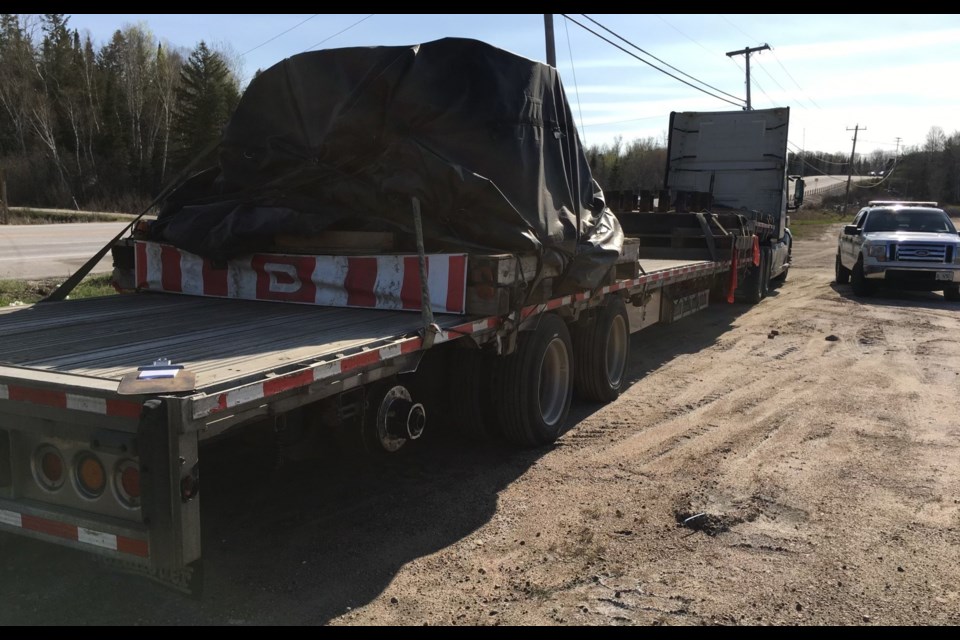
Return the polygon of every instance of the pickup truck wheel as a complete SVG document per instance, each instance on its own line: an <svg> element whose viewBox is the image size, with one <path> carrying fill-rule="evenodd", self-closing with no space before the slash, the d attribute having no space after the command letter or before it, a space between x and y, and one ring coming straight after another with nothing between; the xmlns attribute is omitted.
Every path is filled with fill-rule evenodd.
<svg viewBox="0 0 960 640"><path fill-rule="evenodd" d="M943 294L945 300L950 301L960 301L960 285L953 285L955 286L948 287L944 289Z"/></svg>
<svg viewBox="0 0 960 640"><path fill-rule="evenodd" d="M850 280L853 293L857 296L867 296L871 294L873 289L872 284L865 279L862 256L854 266L851 272Z"/></svg>
<svg viewBox="0 0 960 640"><path fill-rule="evenodd" d="M624 383L624 378L627 367L630 345L629 319L622 296L608 296L604 305L582 317L572 328L572 335L574 362L574 390L579 397L589 401L610 402L617 398Z"/></svg>
<svg viewBox="0 0 960 640"><path fill-rule="evenodd" d="M846 284L849 282L851 273L849 269L845 268L842 264L839 253L838 252L835 262L835 280L837 284Z"/></svg>
<svg viewBox="0 0 960 640"><path fill-rule="evenodd" d="M507 441L515 445L526 447L550 444L559 437L569 412L573 387L573 353L569 331L563 319L551 313L542 315L536 330L520 333L514 353L497 359L494 363L491 379L494 393L491 398L500 430Z"/></svg>

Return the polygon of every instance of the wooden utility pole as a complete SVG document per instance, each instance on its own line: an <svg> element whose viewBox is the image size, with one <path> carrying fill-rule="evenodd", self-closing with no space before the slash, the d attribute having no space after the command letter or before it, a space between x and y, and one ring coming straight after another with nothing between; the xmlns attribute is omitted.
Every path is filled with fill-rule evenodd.
<svg viewBox="0 0 960 640"><path fill-rule="evenodd" d="M849 195L852 178L853 165L855 156L855 151L857 139L857 135L859 130L859 125L857 124L854 129L853 145L850 158L848 165L848 178L846 188L844 204L843 209L843 213L846 214L849 200ZM845 130L849 131L852 130L848 128Z"/></svg>
<svg viewBox="0 0 960 640"><path fill-rule="evenodd" d="M752 48L748 47L741 50L728 52L725 54L729 57L732 57L736 55L744 55L746 64L746 105L744 110L752 110L751 99L750 66L750 54L752 53L770 49L769 45L765 43L763 46Z"/></svg>
<svg viewBox="0 0 960 640"><path fill-rule="evenodd" d="M4 170L0 168L0 224L7 224L9 220L8 215L7 188Z"/></svg>
<svg viewBox="0 0 960 640"><path fill-rule="evenodd" d="M544 14L545 39L546 43L546 60L547 64L555 68L557 67L556 57L553 18L553 14Z"/></svg>

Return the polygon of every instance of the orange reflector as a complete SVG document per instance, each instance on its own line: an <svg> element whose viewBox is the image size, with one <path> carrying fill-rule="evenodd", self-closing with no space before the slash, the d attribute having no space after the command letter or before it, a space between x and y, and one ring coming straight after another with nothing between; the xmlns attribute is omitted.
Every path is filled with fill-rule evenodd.
<svg viewBox="0 0 960 640"><path fill-rule="evenodd" d="M80 486L81 490L91 497L96 497L100 495L105 487L106 481L105 473L102 465L98 459L91 454L85 454L78 460L77 471L77 479Z"/></svg>
<svg viewBox="0 0 960 640"><path fill-rule="evenodd" d="M120 472L120 481L123 492L131 498L136 499L140 497L140 476L139 469L133 466L127 466Z"/></svg>

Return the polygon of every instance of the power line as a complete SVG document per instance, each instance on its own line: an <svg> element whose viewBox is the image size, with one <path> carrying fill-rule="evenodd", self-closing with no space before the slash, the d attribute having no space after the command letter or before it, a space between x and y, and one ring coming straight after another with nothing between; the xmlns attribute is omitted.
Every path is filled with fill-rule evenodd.
<svg viewBox="0 0 960 640"><path fill-rule="evenodd" d="M811 102L817 109L822 109L816 102L813 98L809 96L805 90L801 87L789 72L776 55L775 51L771 48L771 53L776 61L786 74L794 83L797 87Z"/></svg>
<svg viewBox="0 0 960 640"><path fill-rule="evenodd" d="M679 29L664 18L658 14L654 14L655 16L670 27L695 44L696 44L706 51L712 55L717 52L708 48Z"/></svg>
<svg viewBox="0 0 960 640"><path fill-rule="evenodd" d="M652 116L628 119L624 120L612 121L608 122L592 123L589 125L580 125L583 126L590 127L603 126L633 122L646 120L659 119L663 117L661 114L657 116Z"/></svg>
<svg viewBox="0 0 960 640"><path fill-rule="evenodd" d="M648 56L685 76L718 92L736 100L741 100L738 96L733 95L717 88L690 75L664 61L645 50L596 21L585 14L580 14L585 18L629 45Z"/></svg>
<svg viewBox="0 0 960 640"><path fill-rule="evenodd" d="M568 46L568 50L574 82L577 101L578 111L580 119L580 129L583 130L584 128L581 104L580 100L579 91L572 52L572 46L569 34L568 24L565 20L564 24ZM584 135L583 145L586 145L586 136Z"/></svg>
<svg viewBox="0 0 960 640"><path fill-rule="evenodd" d="M295 25L276 35L256 46L240 54L240 58L248 54L273 41L318 16L320 14L313 14Z"/></svg>
<svg viewBox="0 0 960 640"><path fill-rule="evenodd" d="M677 80L686 85L710 96L738 107L742 107L742 104L738 104L696 86L660 68L619 45L574 19L566 14L560 14L568 20L601 39L641 62Z"/></svg>
<svg viewBox="0 0 960 640"><path fill-rule="evenodd" d="M759 41L758 39L748 34L744 31L738 26L728 19L725 15L721 14L717 14L722 18L729 24L739 31L745 36L750 39L754 41Z"/></svg>
<svg viewBox="0 0 960 640"><path fill-rule="evenodd" d="M346 32L372 17L377 14L369 14L367 16L343 29L320 41L315 44L308 47L303 51L305 51L314 49L319 46L339 35Z"/></svg>

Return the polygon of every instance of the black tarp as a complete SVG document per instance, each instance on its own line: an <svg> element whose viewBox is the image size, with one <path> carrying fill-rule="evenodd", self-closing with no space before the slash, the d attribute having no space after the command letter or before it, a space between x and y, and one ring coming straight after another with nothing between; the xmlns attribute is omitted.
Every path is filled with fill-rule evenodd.
<svg viewBox="0 0 960 640"><path fill-rule="evenodd" d="M595 287L610 269L620 251L624 236L590 171L556 69L475 40L448 38L419 45L331 49L294 55L261 73L250 83L223 133L218 165L191 178L168 196L153 227L153 237L217 261L269 247L275 234L308 234L331 228L413 231L411 197L421 201L427 251L533 252L561 266L565 275L559 289Z"/></svg>

